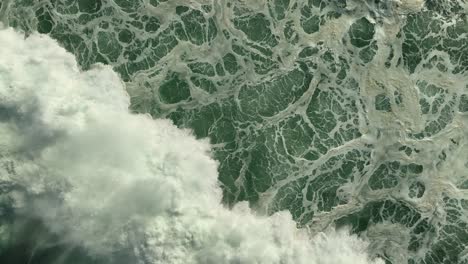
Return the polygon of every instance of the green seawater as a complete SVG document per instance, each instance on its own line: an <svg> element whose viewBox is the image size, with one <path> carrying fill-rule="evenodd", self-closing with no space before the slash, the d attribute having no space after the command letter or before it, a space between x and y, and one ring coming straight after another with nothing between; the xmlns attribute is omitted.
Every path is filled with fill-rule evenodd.
<svg viewBox="0 0 468 264"><path fill-rule="evenodd" d="M463 0L204 0L2 0L0 10L0 21L28 34L36 31L50 36L75 55L81 68L86 70L96 63L110 64L124 81L131 97L132 111L170 119L179 127L192 129L197 138L209 138L219 165L219 181L223 190L223 201L228 207L245 200L259 212L269 214L288 209L299 226L319 231L331 226L347 227L371 242L371 253L393 264L468 264L468 81L468 3ZM5 235L14 221L4 213L0 213L0 256L9 263L29 263L14 254L32 248L18 236L14 239ZM38 253L34 263L50 263L66 246L56 246ZM77 249L69 263L104 263L99 260L86 260ZM0 185L0 192L8 192L10 187ZM34 233L28 239L36 240Z"/></svg>

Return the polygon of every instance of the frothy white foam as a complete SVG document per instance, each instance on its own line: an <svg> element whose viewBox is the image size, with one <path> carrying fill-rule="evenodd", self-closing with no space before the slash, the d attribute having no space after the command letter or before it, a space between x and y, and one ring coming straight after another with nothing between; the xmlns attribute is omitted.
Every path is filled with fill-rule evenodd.
<svg viewBox="0 0 468 264"><path fill-rule="evenodd" d="M92 254L106 255L116 249L134 247L136 253L151 263L314 263L328 264L353 263L384 263L379 260L370 260L366 252L367 243L343 231L331 231L310 237L305 230L297 229L289 213L282 212L269 217L256 215L242 202L230 211L220 203L221 193L217 183L217 164L210 156L209 142L196 140L189 131L179 129L166 120L153 120L150 116L132 114L128 112L129 99L119 78L109 67L98 65L86 72L80 72L73 57L47 36L34 34L26 38L10 29L0 30L0 145L1 159L14 161L15 171L0 171L2 179L24 186L30 195L37 195L31 205L51 230L58 232L72 242L82 245Z"/></svg>

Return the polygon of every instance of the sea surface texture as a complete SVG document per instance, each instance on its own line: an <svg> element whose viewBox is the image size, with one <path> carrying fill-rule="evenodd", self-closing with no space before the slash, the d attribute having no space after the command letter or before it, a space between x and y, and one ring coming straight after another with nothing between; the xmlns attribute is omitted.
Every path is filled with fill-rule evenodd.
<svg viewBox="0 0 468 264"><path fill-rule="evenodd" d="M5 264L106 263L164 264L194 263L201 264L321 264L370 263L403 264L468 264L468 1L459 0L0 0L0 88L0 262Z"/></svg>

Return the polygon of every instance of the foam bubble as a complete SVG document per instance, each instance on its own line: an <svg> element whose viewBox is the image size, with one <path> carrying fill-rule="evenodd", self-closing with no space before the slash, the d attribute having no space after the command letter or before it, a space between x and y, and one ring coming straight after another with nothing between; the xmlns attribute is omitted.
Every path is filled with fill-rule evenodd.
<svg viewBox="0 0 468 264"><path fill-rule="evenodd" d="M345 231L329 231L312 236L305 230L297 228L289 213L281 212L269 217L258 215L242 202L230 210L220 204L221 194L217 181L217 163L210 156L210 146L207 140L196 140L190 131L178 129L169 120L153 120L150 116L133 114L128 111L129 99L118 76L107 66L97 65L87 72L80 72L74 58L49 37L36 34L26 38L10 29L0 30L0 132L1 160L15 163L14 170L1 171L2 180L15 183L28 191L30 213L41 217L48 228L69 242L82 246L91 254L105 256L116 250L132 248L145 263L266 263L384 263L379 260L371 260L366 253L368 244Z"/></svg>
<svg viewBox="0 0 468 264"><path fill-rule="evenodd" d="M416 12L421 11L424 5L425 0L401 0L396 2L399 4L399 8L403 10L404 11L412 12Z"/></svg>

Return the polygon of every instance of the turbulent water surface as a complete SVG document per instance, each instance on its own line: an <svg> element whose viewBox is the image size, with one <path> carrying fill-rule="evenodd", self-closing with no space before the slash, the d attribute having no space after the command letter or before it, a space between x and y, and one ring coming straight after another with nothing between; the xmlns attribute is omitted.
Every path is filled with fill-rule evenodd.
<svg viewBox="0 0 468 264"><path fill-rule="evenodd" d="M468 3L464 0L105 0L1 0L0 7L0 131L0 263L142 263L146 264L181 263L284 264L295 263L328 264L355 263L428 264L468 264Z"/></svg>

